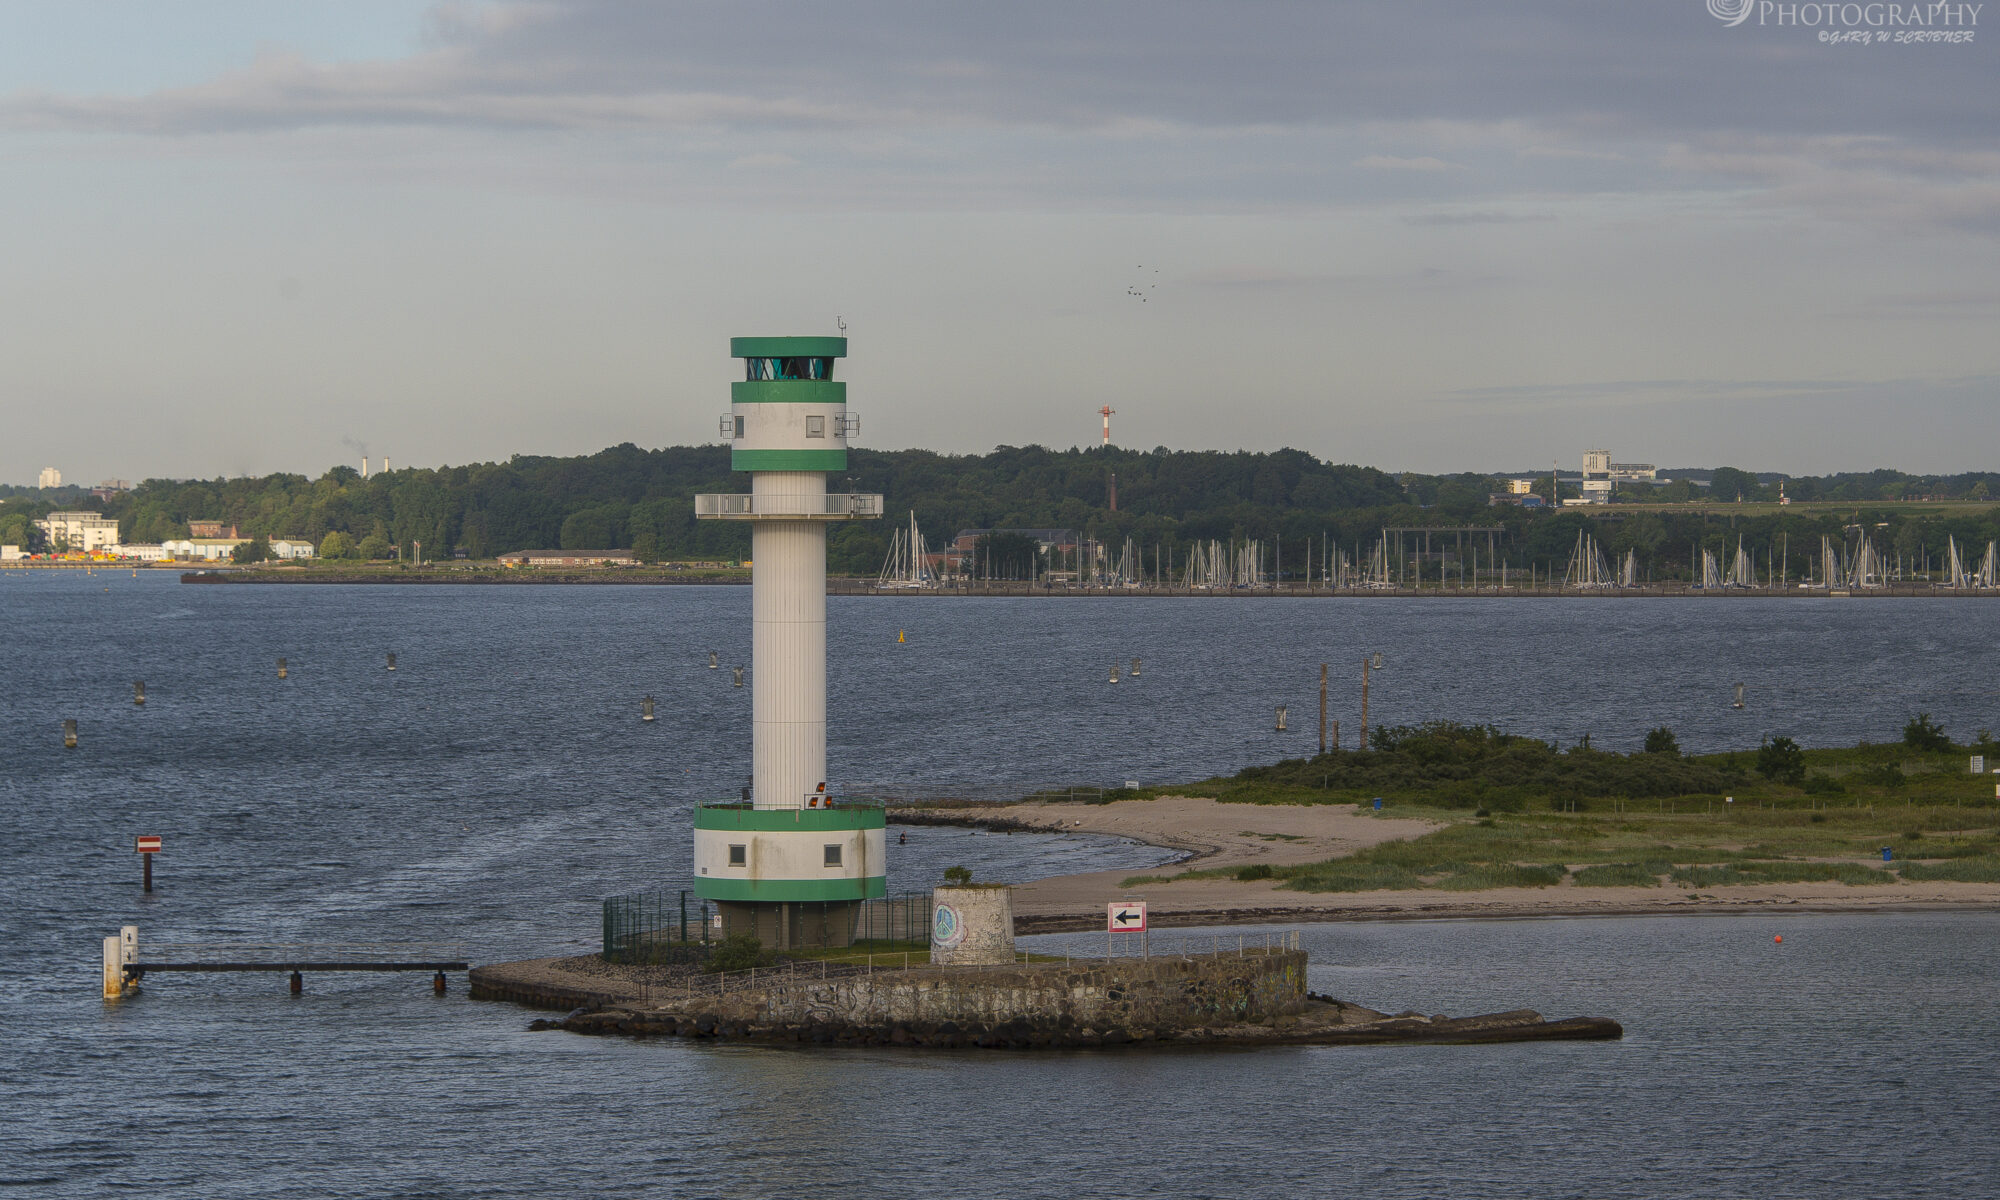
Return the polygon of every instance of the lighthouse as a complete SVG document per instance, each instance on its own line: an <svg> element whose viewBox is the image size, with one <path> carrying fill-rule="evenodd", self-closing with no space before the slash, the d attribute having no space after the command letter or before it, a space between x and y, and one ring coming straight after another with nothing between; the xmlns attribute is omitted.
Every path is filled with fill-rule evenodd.
<svg viewBox="0 0 2000 1200"><path fill-rule="evenodd" d="M732 383L731 411L722 418L721 434L730 443L733 469L751 474L749 495L697 495L696 518L750 522L752 546L752 784L748 801L697 807L694 840L696 893L716 905L725 931L750 933L775 949L849 944L859 903L886 894L884 813L879 804L849 802L828 785L826 766L826 536L830 522L880 518L882 496L827 492L825 473L846 471L848 438L858 433L859 421L846 411L845 384L833 379L835 364L847 354L845 337L732 338L731 355L744 363L744 378Z"/></svg>

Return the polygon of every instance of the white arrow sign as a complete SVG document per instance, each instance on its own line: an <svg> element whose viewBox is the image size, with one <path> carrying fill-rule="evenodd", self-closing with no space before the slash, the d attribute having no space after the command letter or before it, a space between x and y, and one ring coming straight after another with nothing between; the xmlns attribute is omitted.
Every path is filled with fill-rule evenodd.
<svg viewBox="0 0 2000 1200"><path fill-rule="evenodd" d="M1109 932L1143 932L1147 930L1147 904L1142 901L1111 902L1107 907L1107 927Z"/></svg>

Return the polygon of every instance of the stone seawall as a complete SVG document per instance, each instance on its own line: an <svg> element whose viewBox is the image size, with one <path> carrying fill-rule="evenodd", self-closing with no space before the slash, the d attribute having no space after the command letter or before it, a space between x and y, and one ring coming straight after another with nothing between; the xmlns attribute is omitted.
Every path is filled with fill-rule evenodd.
<svg viewBox="0 0 2000 1200"><path fill-rule="evenodd" d="M1302 951L1257 951L1252 953L964 968L924 968L824 980L779 978L763 990L762 1018L783 1023L829 1022L856 1025L883 1025L899 1022L1002 1022L1022 1019L1036 1026L1137 1026L1167 1028L1259 1021L1297 1011L1305 1002L1306 954Z"/></svg>
<svg viewBox="0 0 2000 1200"><path fill-rule="evenodd" d="M570 1011L562 1020L532 1022L530 1029L562 1029L577 1033L862 1046L1053 1048L1158 1045L1377 1044L1391 1042L1472 1042L1617 1038L1622 1031L1615 1021L1588 1017L1549 1022L1528 1009L1461 1019L1406 1011L1393 1016L1305 991L1306 955L1299 950L1257 948L1193 956L1016 964L984 967L918 967L821 975L786 967L746 977L692 977L639 985L591 956L496 964L473 969L471 996Z"/></svg>

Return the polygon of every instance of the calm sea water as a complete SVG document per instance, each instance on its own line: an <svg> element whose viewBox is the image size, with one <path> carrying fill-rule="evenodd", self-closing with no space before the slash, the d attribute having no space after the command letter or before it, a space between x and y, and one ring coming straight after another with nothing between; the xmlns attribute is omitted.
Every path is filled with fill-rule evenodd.
<svg viewBox="0 0 2000 1200"><path fill-rule="evenodd" d="M418 977L312 977L298 1000L273 976L157 976L138 998L109 1007L96 998L98 940L130 922L149 940L458 939L484 961L592 946L600 896L684 875L689 805L736 789L747 766L748 694L705 663L746 661L748 592L731 588L203 588L145 575L0 574L0 1021L0 1191L27 1196L766 1196L781 1195L1962 1196L1999 1194L2000 916L1984 914L1345 925L1309 929L1314 987L1379 1007L1460 1013L1512 1007L1615 1016L1629 1029L1622 1044L1164 1054L812 1053L527 1034L523 1010L432 995ZM1766 731L1818 744L1890 736L1919 708L1960 732L2000 723L1990 605L1915 601L1041 602L854 599L831 602L832 757L837 778L936 793L1203 775L1307 749L1319 662L1386 654L1370 696L1374 720L1473 719L1544 736L1625 746L1665 722L1691 747L1753 744ZM893 887L922 887L953 862L995 879L1157 862L1159 852L1123 843L919 829L892 855ZM140 897L131 836L164 835L157 892ZM1352 730L1353 670L1338 668L1335 711ZM1111 661L1144 658L1139 681L1105 684ZM62 718L80 721L81 749L60 748ZM1276 703L1292 705L1294 733L1270 731ZM661 721L641 726L637 699L658 696ZM1727 707L1739 679L1751 705Z"/></svg>

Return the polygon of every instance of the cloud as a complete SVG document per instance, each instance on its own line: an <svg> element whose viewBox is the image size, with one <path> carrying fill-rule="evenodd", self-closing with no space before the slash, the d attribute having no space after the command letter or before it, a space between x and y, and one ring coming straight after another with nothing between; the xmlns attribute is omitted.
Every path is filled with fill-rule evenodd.
<svg viewBox="0 0 2000 1200"><path fill-rule="evenodd" d="M1002 6L945 8L904 0L800 6L753 0L728 5L572 0L436 10L422 52L396 61L318 66L277 54L204 85L133 97L14 96L4 107L9 120L174 132L376 121L568 128L711 122L748 125L886 122L915 127L962 123L1100 130L1125 122L1208 128L1514 119L1537 129L1606 136L1688 136L1708 130L1903 135L1914 129L1972 146L1991 138L1997 118L1995 73L1983 45L1864 56L1827 54L1804 30L1723 30L1688 4L1606 5L1554 0L1443 0L1423 5L1165 4L1128 0L1086 5L1030 0Z"/></svg>
<svg viewBox="0 0 2000 1200"><path fill-rule="evenodd" d="M2000 80L1987 45L1870 48L1871 54L1828 54L1808 30L1721 26L1694 0L1616 5L1558 0L1439 0L1421 5L1205 4L1143 0L936 7L911 0L854 0L838 5L544 0L434 9L418 52L385 61L322 63L279 49L197 85L131 95L19 92L0 98L0 128L175 139L268 137L308 130L510 135L523 131L642 141L615 168L633 175L653 169L679 195L736 195L721 169L768 180L780 158L827 163L820 200L851 196L917 205L1007 203L1180 208L1309 207L1400 199L1422 179L1490 202L1464 214L1415 216L1413 224L1504 224L1505 197L1749 187L1758 202L1842 221L2000 233ZM644 190L595 170L542 172L570 185Z"/></svg>
<svg viewBox="0 0 2000 1200"><path fill-rule="evenodd" d="M1405 215L1402 219L1407 225L1424 226L1493 225L1548 222L1557 219L1552 213L1519 213L1489 210L1475 211L1442 211Z"/></svg>
<svg viewBox="0 0 2000 1200"><path fill-rule="evenodd" d="M1430 156L1402 157L1389 155L1371 154L1354 161L1353 166L1370 170L1407 171L1427 173L1457 171L1465 168Z"/></svg>

